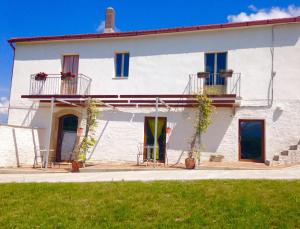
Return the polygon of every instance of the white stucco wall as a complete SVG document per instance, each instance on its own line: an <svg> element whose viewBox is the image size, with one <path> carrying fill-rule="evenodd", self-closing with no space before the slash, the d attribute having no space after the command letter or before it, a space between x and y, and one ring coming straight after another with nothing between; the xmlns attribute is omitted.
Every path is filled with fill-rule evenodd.
<svg viewBox="0 0 300 229"><path fill-rule="evenodd" d="M299 119L300 105L300 63L300 24L288 24L273 26L273 43L272 41L272 26L202 32L183 33L170 35L148 36L133 38L119 38L79 41L36 43L38 44L18 44L16 50L14 71L11 96L11 108L9 112L9 124L49 128L49 107L44 107L27 99L20 99L21 95L26 95L29 91L29 75L42 71L49 73L60 73L63 54L80 54L79 72L87 75L92 78L91 94L181 94L187 85L189 74L204 70L204 53L210 52L228 51L228 68L242 74L241 93L241 107L236 109L235 115L232 109L224 108L218 108L213 118L213 123L203 138L206 151L225 155L225 160L238 161L238 119L243 118L263 119L266 123L266 159L296 143L300 137L300 123ZM144 141L144 117L155 110L140 109L136 111L122 108L122 112L112 113L108 111L102 112L99 123L98 134L100 140L90 160L117 161L136 161L137 144ZM187 118L192 111L187 109L186 111L168 112L162 110L161 116L166 116L175 128L170 137L168 156L171 163L176 162L182 152L187 150L192 128L192 124ZM114 54L118 51L130 51L129 78L124 80L114 79ZM274 99L272 107L267 106L271 93L270 86L272 59L271 51L274 51ZM42 145L46 143L44 134L40 139ZM203 153L205 158L210 153ZM284 111L279 111L280 106Z"/></svg>
<svg viewBox="0 0 300 229"><path fill-rule="evenodd" d="M226 51L228 52L228 68L242 74L242 96L244 100L259 99L267 99L267 91L271 75L271 62L272 30L270 26L253 28L233 29L218 31L183 33L172 35L148 36L133 38L121 38L60 42L54 42L35 44L17 44L15 58L14 73L12 85L11 104L18 103L21 95L29 94L29 75L42 71L49 73L60 73L63 54L80 54L79 72L93 78L91 94L159 94L182 93L188 82L188 74L204 70L204 53ZM300 25L296 24L274 25L274 45L275 49L274 66L276 73L276 95L278 99L299 99L300 95L297 91L299 84L297 77L299 73L300 45L299 37L300 33ZM114 79L114 53L120 51L130 51L130 59L129 75L128 79Z"/></svg>
<svg viewBox="0 0 300 229"><path fill-rule="evenodd" d="M202 160L209 160L209 156L215 154L224 155L224 160L229 161L239 161L238 134L238 127L239 119L261 119L265 121L265 159L271 159L273 155L289 148L289 146L297 144L300 139L300 122L298 122L300 109L300 101L292 103L280 103L280 110L276 103L273 108L269 109L262 107L252 107L236 108L235 114L231 108L217 108L212 117L212 123L206 133L203 134L202 139L203 149ZM92 161L128 161L135 162L138 151L138 144L144 142L144 116L154 116L154 109L128 109L125 111L106 111L101 114L99 118L99 127L96 135L97 143L95 150L89 159ZM163 110L159 113L159 117L167 117L167 125L173 129L167 140L167 155L169 163L183 162L190 148L190 141L194 132L193 125L194 109L186 109L184 110L173 110L169 111ZM296 121L291 124L291 119Z"/></svg>
<svg viewBox="0 0 300 229"><path fill-rule="evenodd" d="M35 155L40 147L39 144L39 134L41 134L38 129L25 128L19 127L0 125L0 137L1 141L0 148L0 167L12 167L32 165L34 164Z"/></svg>

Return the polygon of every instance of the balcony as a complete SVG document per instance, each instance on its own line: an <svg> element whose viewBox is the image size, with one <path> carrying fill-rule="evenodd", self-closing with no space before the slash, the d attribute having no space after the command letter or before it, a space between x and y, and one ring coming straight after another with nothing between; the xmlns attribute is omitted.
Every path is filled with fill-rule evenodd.
<svg viewBox="0 0 300 229"><path fill-rule="evenodd" d="M50 74L42 80L37 80L36 78L36 74L34 74L30 76L30 86L29 95L90 95L91 78L83 74L79 74L72 79L63 79L61 78L61 74Z"/></svg>
<svg viewBox="0 0 300 229"><path fill-rule="evenodd" d="M210 95L233 95L237 97L240 97L241 93L241 73L234 73L229 77L223 77L223 75L219 73L210 73L203 77L202 77L196 74L190 74L188 84L185 90L185 94L186 94L204 93L205 92Z"/></svg>
<svg viewBox="0 0 300 229"><path fill-rule="evenodd" d="M30 76L30 86L29 95L22 95L21 98L30 99L38 99L43 102L47 102L51 101L50 98L55 98L54 102L63 106L71 106L82 105L82 101L92 97L102 103L98 106L109 107L118 107L147 108L152 107L183 108L193 108L198 106L198 104L195 93L202 93L206 92L212 100L212 104L216 107L225 107L234 108L240 105L241 73L233 73L229 76L225 77L220 74L213 74L207 73L204 78L197 74L190 74L184 92L180 92L172 94L168 93L150 94L135 94L133 90L131 94L90 94L91 79L83 74L79 74L75 78L67 79L62 79L60 74L50 74L46 77L41 79L37 79L36 74Z"/></svg>

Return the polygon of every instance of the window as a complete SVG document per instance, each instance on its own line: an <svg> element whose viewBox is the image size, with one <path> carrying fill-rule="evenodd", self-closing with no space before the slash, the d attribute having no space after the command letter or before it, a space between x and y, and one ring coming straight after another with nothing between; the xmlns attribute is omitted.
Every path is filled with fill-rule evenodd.
<svg viewBox="0 0 300 229"><path fill-rule="evenodd" d="M221 53L209 53L205 54L205 71L210 73L210 77L206 80L206 85L224 85L225 83L225 79L222 77L220 75L221 70L226 70L227 68L227 53L225 52Z"/></svg>
<svg viewBox="0 0 300 229"><path fill-rule="evenodd" d="M129 73L129 53L116 53L115 58L115 67L116 77L128 77Z"/></svg>

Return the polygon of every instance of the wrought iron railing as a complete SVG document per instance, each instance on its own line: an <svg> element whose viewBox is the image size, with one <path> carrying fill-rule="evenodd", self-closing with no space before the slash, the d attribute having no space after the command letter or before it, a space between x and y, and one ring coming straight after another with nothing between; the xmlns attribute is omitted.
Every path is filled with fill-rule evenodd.
<svg viewBox="0 0 300 229"><path fill-rule="evenodd" d="M66 79L62 79L61 74L48 74L48 76L43 79L36 79L36 74L32 74L30 77L30 87L29 94L32 95L90 95L91 78L83 74L79 74L73 78Z"/></svg>
<svg viewBox="0 0 300 229"><path fill-rule="evenodd" d="M196 74L190 74L188 84L185 89L185 94L204 93L205 91L209 94L221 94L219 95L226 94L234 94L239 97L240 97L241 93L241 73L233 73L232 76L228 77L223 77L222 74L218 73L210 73L212 74L208 74L206 78L202 78L200 77Z"/></svg>

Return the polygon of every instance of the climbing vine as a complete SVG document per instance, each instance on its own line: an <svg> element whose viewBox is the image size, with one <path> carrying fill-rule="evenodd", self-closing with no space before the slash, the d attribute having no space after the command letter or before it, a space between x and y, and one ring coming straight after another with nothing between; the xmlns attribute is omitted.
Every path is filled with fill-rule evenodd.
<svg viewBox="0 0 300 229"><path fill-rule="evenodd" d="M212 101L208 96L209 93L205 90L204 93L200 93L196 94L196 98L198 106L197 107L196 117L195 122L195 133L192 140L191 145L191 151L190 158L194 154L196 154L196 157L200 157L200 153L201 141L200 143L201 138L201 134L207 130L212 121L211 118L211 114L212 114L214 110L212 105ZM196 142L198 136L199 146L199 150L195 149L195 146Z"/></svg>
<svg viewBox="0 0 300 229"><path fill-rule="evenodd" d="M86 155L91 148L96 144L96 140L94 136L97 125L97 116L98 116L100 112L98 108L97 107L98 102L95 100L91 99L87 101L87 110L86 127L85 134L79 146L77 158L79 160L84 162L86 159Z"/></svg>
<svg viewBox="0 0 300 229"><path fill-rule="evenodd" d="M201 134L201 133L206 131L208 127L211 123L211 115L213 112L212 100L206 95L208 94L197 94L198 109L196 130L196 134Z"/></svg>

